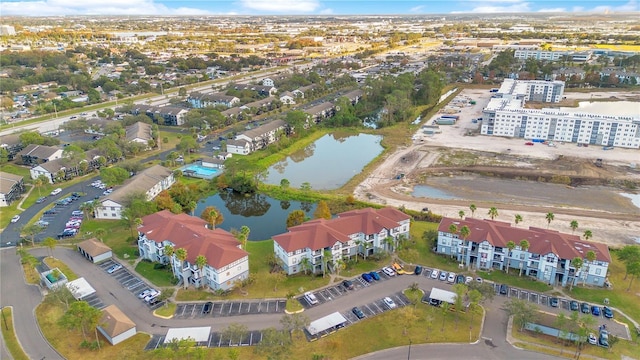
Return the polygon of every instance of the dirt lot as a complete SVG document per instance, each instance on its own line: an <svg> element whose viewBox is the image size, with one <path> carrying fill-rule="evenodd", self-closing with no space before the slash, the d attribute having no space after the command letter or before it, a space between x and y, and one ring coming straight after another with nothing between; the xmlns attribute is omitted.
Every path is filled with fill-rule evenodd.
<svg viewBox="0 0 640 360"><path fill-rule="evenodd" d="M551 147L540 144L524 147L524 139L512 139L468 134L478 133L479 124L472 124L471 119L480 117L482 109L491 98L486 90L471 90L465 89L456 99L475 100L477 105L449 106L442 110L460 115L461 120L455 126L440 126L441 133L429 137L420 131L414 135L412 145L398 149L387 157L355 190L355 197L393 206L403 206L416 210L427 207L433 212L456 218L460 209L470 215L469 204L474 203L478 209L475 216L485 216L489 207L497 207L500 213L498 220L512 222L516 213L524 216L524 226L548 227L545 214L552 211L556 216L549 228L570 233L569 223L573 220L579 221L578 234L589 228L594 234L593 240L618 245L640 241L640 209L618 193L633 193L633 191L601 185L612 182L621 187L624 182L640 184L640 150L620 149L605 152L599 147L577 147L574 143ZM433 189L446 192L451 197L446 199L427 193L428 198L411 196L416 185L428 185ZM567 97L578 99L605 98L616 96L620 99L628 99L629 94L601 93L568 93ZM553 174L571 177L573 186L548 183ZM593 165L596 158L603 159L603 168ZM538 176L546 178L544 183L533 182ZM394 179L400 174L405 174L401 179ZM433 118L426 121L430 125Z"/></svg>

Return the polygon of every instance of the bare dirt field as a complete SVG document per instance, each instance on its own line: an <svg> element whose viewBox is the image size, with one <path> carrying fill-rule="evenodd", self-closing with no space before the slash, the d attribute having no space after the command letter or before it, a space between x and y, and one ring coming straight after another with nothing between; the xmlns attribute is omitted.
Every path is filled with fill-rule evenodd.
<svg viewBox="0 0 640 360"><path fill-rule="evenodd" d="M640 185L640 150L617 148L611 151L603 151L601 147L578 147L574 144L557 145L552 147L541 144L526 147L523 140L476 135L480 125L470 121L481 116L482 108L488 103L490 96L487 90L464 89L443 111L461 116L455 126L439 126L440 133L429 137L418 130L410 146L401 148L390 154L355 190L355 197L383 204L420 210L426 207L435 213L457 218L460 209L470 216L469 205L474 202L478 209L475 216L486 216L489 207L499 208L499 220L512 222L516 213L522 215L526 226L546 227L565 232L572 232L568 224L575 219L579 224L578 234L589 228L593 233L593 240L614 245L640 242L640 209L620 193L635 193L630 189ZM609 93L567 93L572 99L609 98L614 95L619 99L629 100L640 93ZM555 220L548 224L544 217L549 211L555 214ZM420 188L423 197L412 195L417 186L429 186ZM594 165L597 158L602 159L602 167ZM475 105L464 104L465 100L476 100ZM431 124L433 119L428 119L424 124ZM396 179L402 173L402 179Z"/></svg>

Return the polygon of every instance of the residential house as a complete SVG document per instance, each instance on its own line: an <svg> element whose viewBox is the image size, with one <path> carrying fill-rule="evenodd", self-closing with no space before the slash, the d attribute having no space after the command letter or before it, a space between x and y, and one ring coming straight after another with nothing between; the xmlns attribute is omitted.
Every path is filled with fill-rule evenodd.
<svg viewBox="0 0 640 360"><path fill-rule="evenodd" d="M21 195L24 191L24 180L22 176L17 175L0 171L0 207L5 207L10 205L14 201L19 199Z"/></svg>
<svg viewBox="0 0 640 360"><path fill-rule="evenodd" d="M125 137L127 141L139 143L143 145L149 150L149 141L153 140L152 133L152 126L149 124L141 122L137 122L126 127L125 132Z"/></svg>
<svg viewBox="0 0 640 360"><path fill-rule="evenodd" d="M166 210L142 218L142 225L139 229L138 245L140 257L154 262L169 263L175 276L188 284L196 287L207 286L214 290L227 290L232 288L236 282L247 279L249 275L249 263L248 254L242 247L239 241L230 233L222 229L207 229L207 223L203 219L185 214L174 214ZM175 253L178 249L185 249L187 254L186 259L182 262ZM206 260L206 265L202 268L198 267L196 260L201 254ZM170 257L165 254L165 246L171 246L174 250L174 254Z"/></svg>
<svg viewBox="0 0 640 360"><path fill-rule="evenodd" d="M314 84L310 84L312 85L304 86L292 91L292 92L295 96L299 98L303 98L314 91L316 89L316 85Z"/></svg>
<svg viewBox="0 0 640 360"><path fill-rule="evenodd" d="M18 135L14 134L6 135L0 137L0 147L6 150L8 154L8 160L12 162L16 156L24 147Z"/></svg>
<svg viewBox="0 0 640 360"><path fill-rule="evenodd" d="M37 179L40 175L44 175L48 180L52 184L58 180L64 180L66 177L66 167L63 163L63 159L57 159L55 160L46 162L33 167L30 170L30 175L32 179ZM64 173L59 173L62 171Z"/></svg>
<svg viewBox="0 0 640 360"><path fill-rule="evenodd" d="M154 199L161 191L169 189L175 182L173 171L159 165L156 165L144 170L128 180L110 194L101 200L94 213L96 219L121 219L123 209L129 197L134 194L140 193L144 193L148 201Z"/></svg>
<svg viewBox="0 0 640 360"><path fill-rule="evenodd" d="M236 135L234 141L227 141L227 152L234 154L247 154L254 151L259 150L278 140L278 134L285 129L286 123L284 120L274 120L253 129L248 130L240 134Z"/></svg>
<svg viewBox="0 0 640 360"><path fill-rule="evenodd" d="M188 109L181 108L177 107L167 106L162 107L142 105L136 104L130 112L134 115L144 114L151 118L154 122L161 125L180 126L184 124L186 114L188 113Z"/></svg>
<svg viewBox="0 0 640 360"><path fill-rule="evenodd" d="M63 98L68 98L77 97L83 95L83 92L79 90L71 90L73 91L69 91L61 92L60 95Z"/></svg>
<svg viewBox="0 0 640 360"><path fill-rule="evenodd" d="M229 119L235 119L242 120L242 115L243 109L242 109L238 107L234 107L227 110L221 112L222 116L223 115Z"/></svg>
<svg viewBox="0 0 640 360"><path fill-rule="evenodd" d="M266 78L262 80L262 85L268 87L274 87L274 80L270 78Z"/></svg>
<svg viewBox="0 0 640 360"><path fill-rule="evenodd" d="M98 324L97 329L101 334L105 336L107 340L110 344L115 345L135 335L136 333L136 324L129 318L115 305L110 305L102 309L102 316Z"/></svg>
<svg viewBox="0 0 640 360"><path fill-rule="evenodd" d="M257 113L255 114L260 114L266 111L269 111L271 105L273 100L273 98L268 97L263 99L251 102L243 105L239 107L239 109L244 110L252 110L250 111Z"/></svg>
<svg viewBox="0 0 640 360"><path fill-rule="evenodd" d="M335 115L335 105L330 102L324 102L319 104L303 111L308 114L315 123L319 123L323 120L331 117Z"/></svg>
<svg viewBox="0 0 640 360"><path fill-rule="evenodd" d="M93 263L99 263L107 260L112 258L112 249L102 242L95 238L90 238L92 239L85 240L77 244L78 252L84 256L85 258Z"/></svg>
<svg viewBox="0 0 640 360"><path fill-rule="evenodd" d="M334 265L339 259L355 257L359 254L366 257L380 251L393 251L397 248L398 242L409 237L410 225L410 217L395 208L388 207L380 209L369 208L349 211L338 214L336 218L330 219L317 219L289 228L288 232L274 236L274 250L276 257L280 260L284 270L289 275L308 270L315 273L322 272L325 252L330 252L330 263Z"/></svg>
<svg viewBox="0 0 640 360"><path fill-rule="evenodd" d="M48 146L42 145L30 144L20 151L17 155L21 157L21 163L28 166L32 166L54 160L62 158L63 150L59 148L55 147Z"/></svg>
<svg viewBox="0 0 640 360"><path fill-rule="evenodd" d="M347 97L352 104L352 105L356 105L362 97L364 93L362 90L358 89L351 91L341 96Z"/></svg>
<svg viewBox="0 0 640 360"><path fill-rule="evenodd" d="M296 97L295 96L292 92L285 92L281 94L279 98L282 103L285 104L292 105L296 103L295 100Z"/></svg>
<svg viewBox="0 0 640 360"><path fill-rule="evenodd" d="M186 100L191 104L193 108L202 108L215 106L220 105L230 108L240 103L240 99L234 96L231 96L220 93L206 94L198 92L191 92Z"/></svg>
<svg viewBox="0 0 640 360"><path fill-rule="evenodd" d="M248 84L234 84L233 88L240 91L244 90L248 90L257 92L259 95L264 96L272 96L276 94L277 93L277 89L273 86L268 86Z"/></svg>
<svg viewBox="0 0 640 360"><path fill-rule="evenodd" d="M583 241L579 236L546 229L532 227L526 228L511 227L510 223L472 218L458 219L444 217L439 224L436 253L452 256L461 264L470 268L481 270L497 269L502 270L509 268L521 271L523 275L537 279L551 285L565 286L572 283L584 282L589 285L604 286L611 257L608 248L605 244L589 241ZM584 261L582 268L576 269L570 262L577 257ZM470 235L463 239L459 230L465 226L469 227ZM586 259L588 251L594 251L596 258L592 263ZM529 248L523 248L519 245L523 239L529 242ZM515 245L514 251L509 251L507 245L511 240ZM452 232L451 225L455 225L456 232Z"/></svg>

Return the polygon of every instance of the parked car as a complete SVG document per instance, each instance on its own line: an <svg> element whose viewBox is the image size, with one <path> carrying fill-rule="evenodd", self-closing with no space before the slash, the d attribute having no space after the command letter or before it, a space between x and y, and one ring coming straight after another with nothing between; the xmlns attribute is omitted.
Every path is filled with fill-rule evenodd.
<svg viewBox="0 0 640 360"><path fill-rule="evenodd" d="M609 307L605 306L601 309L603 310L603 314L605 318L612 319L614 317L613 312Z"/></svg>
<svg viewBox="0 0 640 360"><path fill-rule="evenodd" d="M439 275L439 270L435 269L433 269L430 276L433 279L438 279Z"/></svg>
<svg viewBox="0 0 640 360"><path fill-rule="evenodd" d="M591 310L592 315L597 316L599 317L601 313L600 307L598 306L593 306L592 305Z"/></svg>
<svg viewBox="0 0 640 360"><path fill-rule="evenodd" d="M598 341L598 345L604 347L608 348L609 347L608 338L608 331L606 330L601 330L600 333Z"/></svg>
<svg viewBox="0 0 640 360"><path fill-rule="evenodd" d="M465 279L465 284L467 284L467 285L471 283L473 280L474 279L470 276L467 276Z"/></svg>
<svg viewBox="0 0 640 360"><path fill-rule="evenodd" d="M421 275L423 269L421 265L420 267L419 265L415 267L414 272L415 275Z"/></svg>
<svg viewBox="0 0 640 360"><path fill-rule="evenodd" d="M380 276L377 271L373 271L368 274L375 280L378 281L381 279Z"/></svg>
<svg viewBox="0 0 640 360"><path fill-rule="evenodd" d="M499 293L502 295L507 295L508 293L508 286L505 284L501 284L499 289Z"/></svg>
<svg viewBox="0 0 640 360"><path fill-rule="evenodd" d="M433 306L436 306L437 307L441 305L442 301L436 299L430 298L429 300L429 304Z"/></svg>
<svg viewBox="0 0 640 360"><path fill-rule="evenodd" d="M458 284L464 284L465 282L465 276L460 274L456 276L455 282Z"/></svg>
<svg viewBox="0 0 640 360"><path fill-rule="evenodd" d="M150 306L155 305L159 303L160 303L160 298L161 297L157 296L155 297L154 297L148 302Z"/></svg>
<svg viewBox="0 0 640 360"><path fill-rule="evenodd" d="M351 290L354 289L354 285L351 281L347 280L344 280L342 284L347 290Z"/></svg>
<svg viewBox="0 0 640 360"><path fill-rule="evenodd" d="M78 216L80 217L84 215L83 212L84 211L79 210L75 210L70 214L73 216Z"/></svg>
<svg viewBox="0 0 640 360"><path fill-rule="evenodd" d="M151 301L159 296L161 292L156 290L154 290L144 298L144 301L150 303Z"/></svg>
<svg viewBox="0 0 640 360"><path fill-rule="evenodd" d="M552 307L558 307L559 305L559 299L557 297L553 297L549 299L549 305Z"/></svg>
<svg viewBox="0 0 640 360"><path fill-rule="evenodd" d="M106 271L110 274L112 274L123 267L122 266L121 264L116 264L112 266Z"/></svg>
<svg viewBox="0 0 640 360"><path fill-rule="evenodd" d="M396 275L395 271L392 269L388 267L383 267L382 270L385 274L391 277Z"/></svg>
<svg viewBox="0 0 640 360"><path fill-rule="evenodd" d="M383 300L385 306L390 309L396 308L397 306L393 300L389 297L385 297Z"/></svg>
<svg viewBox="0 0 640 360"><path fill-rule="evenodd" d="M42 203L46 201L46 197L41 197L37 199L36 202L37 203Z"/></svg>
<svg viewBox="0 0 640 360"><path fill-rule="evenodd" d="M51 196L55 196L62 192L62 189L61 188L57 188L53 190L50 194Z"/></svg>
<svg viewBox="0 0 640 360"><path fill-rule="evenodd" d="M145 290L138 294L138 298L142 299L144 298L151 293L154 289L152 289L148 288L150 289L145 289Z"/></svg>
<svg viewBox="0 0 640 360"><path fill-rule="evenodd" d="M534 146L534 143L532 142L525 142L525 145L530 146Z"/></svg>
<svg viewBox="0 0 640 360"><path fill-rule="evenodd" d="M597 340L596 336L592 333L589 333L588 338L588 342L593 345L597 345Z"/></svg>
<svg viewBox="0 0 640 360"><path fill-rule="evenodd" d="M10 223L17 223L20 219L20 215L16 215L12 217L10 221L12 222Z"/></svg>
<svg viewBox="0 0 640 360"><path fill-rule="evenodd" d="M363 273L362 276L363 280L364 280L369 283L374 280L373 279L373 278L370 273Z"/></svg>
<svg viewBox="0 0 640 360"><path fill-rule="evenodd" d="M203 308L203 314L209 314L211 312L213 305L213 303L211 302L206 302Z"/></svg>
<svg viewBox="0 0 640 360"><path fill-rule="evenodd" d="M449 273L447 278L447 282L452 283L454 283L456 280L456 274L454 273Z"/></svg>
<svg viewBox="0 0 640 360"><path fill-rule="evenodd" d="M361 309L357 308L359 307L356 307L352 308L352 310L353 314L359 319L363 319L365 316Z"/></svg>
<svg viewBox="0 0 640 360"><path fill-rule="evenodd" d="M305 300L310 304L308 305L314 305L318 304L318 301L314 294L311 292L305 292L304 295Z"/></svg>
<svg viewBox="0 0 640 360"><path fill-rule="evenodd" d="M579 309L579 304L578 302L573 300L574 301L570 301L570 309L573 311L578 311Z"/></svg>
<svg viewBox="0 0 640 360"><path fill-rule="evenodd" d="M442 281L446 281L447 279L447 274L448 276L447 272L443 271L440 273L439 280Z"/></svg>
<svg viewBox="0 0 640 360"><path fill-rule="evenodd" d="M479 284L483 283L483 279L480 277L476 277L476 282L481 283Z"/></svg>
<svg viewBox="0 0 640 360"><path fill-rule="evenodd" d="M589 314L590 312L590 307L588 303L584 302L580 304L581 308L581 312L585 314Z"/></svg>

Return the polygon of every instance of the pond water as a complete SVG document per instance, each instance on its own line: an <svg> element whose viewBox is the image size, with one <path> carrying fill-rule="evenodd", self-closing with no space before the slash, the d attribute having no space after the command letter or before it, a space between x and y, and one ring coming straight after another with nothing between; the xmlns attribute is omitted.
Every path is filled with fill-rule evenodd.
<svg viewBox="0 0 640 360"><path fill-rule="evenodd" d="M380 144L382 136L366 134L340 136L334 133L325 135L312 144L270 167L265 183L279 185L282 179L287 179L292 187L299 187L303 182L308 182L313 189L328 190L339 188L355 175L361 172L366 165L382 152L383 148Z"/></svg>
<svg viewBox="0 0 640 360"><path fill-rule="evenodd" d="M293 210L303 210L308 217L312 217L316 207L315 203L296 201L281 201L262 194L254 194L246 196L232 192L223 192L209 197L200 201L197 205L194 215L199 216L207 206L214 206L222 213L224 220L218 227L228 231L232 229L240 229L244 224L250 228L249 240L264 240L269 239L274 235L286 232L286 219Z"/></svg>
<svg viewBox="0 0 640 360"><path fill-rule="evenodd" d="M631 101L601 101L593 102L587 101L585 102L579 102L579 106L577 108L573 107L562 107L561 110L571 112L586 112L603 115L613 115L622 116L626 115L631 116L640 114L640 103Z"/></svg>
<svg viewBox="0 0 640 360"><path fill-rule="evenodd" d="M640 194L624 193L619 193L624 197L629 198L634 205L639 208L640 208Z"/></svg>
<svg viewBox="0 0 640 360"><path fill-rule="evenodd" d="M445 191L430 186L424 185L415 185L411 196L417 197L421 197L439 199L455 199L455 196Z"/></svg>

